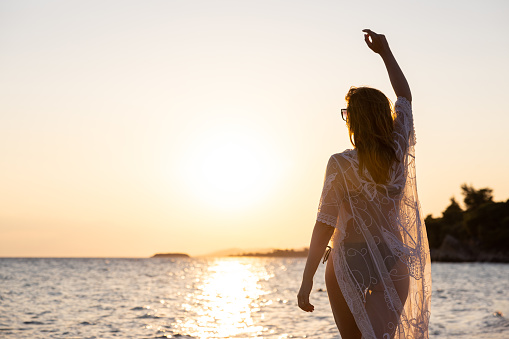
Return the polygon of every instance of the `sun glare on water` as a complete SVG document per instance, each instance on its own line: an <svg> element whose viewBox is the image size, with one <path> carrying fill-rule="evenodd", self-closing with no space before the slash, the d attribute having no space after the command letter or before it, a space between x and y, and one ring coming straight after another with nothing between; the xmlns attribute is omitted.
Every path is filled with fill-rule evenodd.
<svg viewBox="0 0 509 339"><path fill-rule="evenodd" d="M269 279L266 272L254 271L250 264L241 262L234 259L228 260L220 260L210 267L202 285L198 287L199 293L187 299L191 303L182 305L190 315L187 321L178 323L177 327L184 333L201 338L227 338L249 334L253 335L260 334L263 330L263 326L257 325L253 318L255 313L259 312L262 305L259 298L268 292L262 290L259 285L259 279Z"/></svg>

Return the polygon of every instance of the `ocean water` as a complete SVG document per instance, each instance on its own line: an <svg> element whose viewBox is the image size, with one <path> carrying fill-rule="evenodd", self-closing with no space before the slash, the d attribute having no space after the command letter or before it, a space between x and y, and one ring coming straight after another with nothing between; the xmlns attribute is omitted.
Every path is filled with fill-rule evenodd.
<svg viewBox="0 0 509 339"><path fill-rule="evenodd" d="M305 259L265 258L169 259L52 259L2 258L0 262L0 338L340 338L331 313L323 278L325 265L320 265L315 280L311 301L315 306L315 313L305 313L297 308L296 298ZM430 338L509 338L509 264L456 264L432 263L433 285L432 310L430 325Z"/></svg>

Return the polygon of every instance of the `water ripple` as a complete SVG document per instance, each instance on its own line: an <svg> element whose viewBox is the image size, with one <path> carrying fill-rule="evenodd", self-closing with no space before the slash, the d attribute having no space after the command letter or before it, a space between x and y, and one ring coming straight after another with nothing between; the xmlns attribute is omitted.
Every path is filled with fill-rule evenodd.
<svg viewBox="0 0 509 339"><path fill-rule="evenodd" d="M324 264L320 266L311 298L317 309L311 315L296 308L295 300L305 259L225 258L221 259L186 259L170 260L132 259L0 259L0 303L0 337L5 338L114 338L122 337L203 339L208 338L332 338L338 336L330 308L323 278ZM509 323L506 317L509 311L508 289L509 265L495 264L433 264L433 290L430 338L482 338L509 337Z"/></svg>

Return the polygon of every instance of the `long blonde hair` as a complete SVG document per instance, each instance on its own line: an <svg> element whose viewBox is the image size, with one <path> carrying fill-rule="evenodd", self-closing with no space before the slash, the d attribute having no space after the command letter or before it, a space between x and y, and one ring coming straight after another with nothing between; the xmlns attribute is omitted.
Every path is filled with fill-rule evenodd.
<svg viewBox="0 0 509 339"><path fill-rule="evenodd" d="M396 145L393 136L394 125L390 100L380 91L369 87L351 87L345 98L348 104L347 109L347 123L349 130L350 141L357 150L359 158L359 172L362 176L363 168L366 167L374 181L379 184L384 184L388 182L390 177L390 172L393 162L398 161L395 150Z"/></svg>

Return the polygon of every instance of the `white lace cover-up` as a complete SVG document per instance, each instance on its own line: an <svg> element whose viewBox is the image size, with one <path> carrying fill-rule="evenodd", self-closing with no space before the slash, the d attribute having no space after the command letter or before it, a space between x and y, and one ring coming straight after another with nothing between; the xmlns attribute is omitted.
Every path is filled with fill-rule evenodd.
<svg viewBox="0 0 509 339"><path fill-rule="evenodd" d="M400 161L393 164L388 184L375 184L366 168L360 175L358 155L355 149L332 155L328 163L322 195L320 201L317 220L336 228L332 237L332 249L331 256L338 284L364 339L379 338L428 338L428 325L430 314L431 284L431 269L428 240L417 194L414 148L416 142L411 105L407 99L398 96L395 106L394 135L397 156Z"/></svg>

